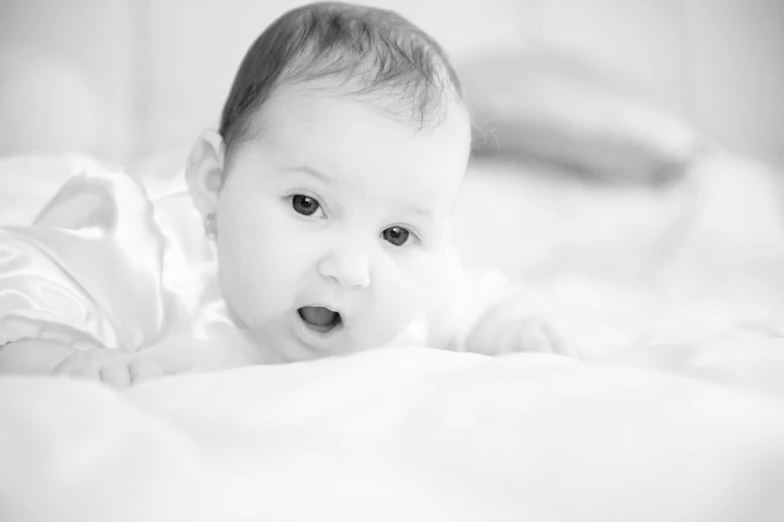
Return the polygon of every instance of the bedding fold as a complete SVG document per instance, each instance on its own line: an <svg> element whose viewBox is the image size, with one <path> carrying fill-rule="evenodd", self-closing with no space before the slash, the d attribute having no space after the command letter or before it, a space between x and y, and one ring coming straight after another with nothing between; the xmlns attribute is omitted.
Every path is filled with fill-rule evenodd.
<svg viewBox="0 0 784 522"><path fill-rule="evenodd" d="M780 492L784 477L784 394L769 384L784 381L784 339L750 342L740 340L711 356L710 367L724 372L697 371L710 347L694 347L691 358L664 353L655 365L642 350L637 360L585 363L554 355L534 354L497 358L416 348L377 349L347 357L279 366L248 367L216 373L174 376L117 392L100 385L54 378L0 377L0 517L12 520L374 520L701 521L774 520L784 515ZM764 366L771 381L748 379Z"/></svg>

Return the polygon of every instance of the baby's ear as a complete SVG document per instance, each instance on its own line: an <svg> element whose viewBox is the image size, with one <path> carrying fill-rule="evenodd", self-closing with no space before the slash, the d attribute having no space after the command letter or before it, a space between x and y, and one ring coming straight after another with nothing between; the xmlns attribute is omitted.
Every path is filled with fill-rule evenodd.
<svg viewBox="0 0 784 522"><path fill-rule="evenodd" d="M223 139L216 130L206 130L200 134L192 148L186 164L186 178L190 193L196 207L203 216L215 212L223 176L224 162Z"/></svg>

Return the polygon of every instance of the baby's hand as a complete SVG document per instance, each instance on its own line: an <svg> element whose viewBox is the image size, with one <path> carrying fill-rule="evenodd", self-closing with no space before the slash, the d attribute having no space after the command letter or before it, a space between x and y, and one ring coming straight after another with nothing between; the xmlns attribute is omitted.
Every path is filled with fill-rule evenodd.
<svg viewBox="0 0 784 522"><path fill-rule="evenodd" d="M102 348L96 348L91 350L77 352L67 357L54 368L52 373L100 381L118 388L123 388L149 378L160 376L163 372L158 364L149 359L141 358L136 354L122 351Z"/></svg>
<svg viewBox="0 0 784 522"><path fill-rule="evenodd" d="M556 326L527 300L514 298L505 301L490 309L478 322L471 331L466 342L466 349L471 352L493 355L505 355L522 352L543 352L559 354L578 358L578 352L574 342L566 332Z"/></svg>

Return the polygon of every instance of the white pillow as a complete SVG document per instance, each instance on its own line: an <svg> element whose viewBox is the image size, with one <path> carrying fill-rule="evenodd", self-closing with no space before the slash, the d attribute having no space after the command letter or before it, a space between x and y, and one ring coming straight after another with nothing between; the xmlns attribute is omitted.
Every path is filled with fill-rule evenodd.
<svg viewBox="0 0 784 522"><path fill-rule="evenodd" d="M474 146L476 154L538 160L562 166L585 175L616 181L658 183L681 176L694 156L701 148L701 139L690 125L668 113L622 82L577 56L552 52L485 56L461 68L461 81L476 124Z"/></svg>

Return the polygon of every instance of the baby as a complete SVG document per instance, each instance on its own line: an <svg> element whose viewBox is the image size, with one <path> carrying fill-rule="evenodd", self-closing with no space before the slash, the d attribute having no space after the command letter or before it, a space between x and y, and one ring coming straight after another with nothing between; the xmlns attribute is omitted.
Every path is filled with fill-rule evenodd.
<svg viewBox="0 0 784 522"><path fill-rule="evenodd" d="M289 11L265 30L247 52L226 101L218 131L204 131L194 146L186 166L187 189L200 215L205 239L214 243L218 296L215 306L200 306L203 319L206 309L242 335L209 334L211 341L195 347L166 341L175 317L189 313L170 293L158 289L183 271L145 279L139 267L155 266L156 251L163 257L162 274L175 254L172 227L166 228L159 200L138 203L155 207L153 219L126 209L132 193L151 197L117 175L75 178L30 227L7 228L0 239L34 263L42 255L66 273L80 300L97 310L75 316L73 309L36 299L32 285L15 281L19 263L0 262L0 283L28 290L0 294L0 371L8 373L62 373L94 378L119 386L196 366L219 368L245 364L301 361L393 344L417 344L455 350L497 354L531 350L572 354L572 349L538 311L529 294L496 276L474 278L462 271L451 244L451 218L469 158L472 127L456 75L438 44L408 21L391 12L346 4L317 3ZM168 244L163 250L130 246L114 257L92 258L93 268L74 268L77 245L42 243L41 228L59 226L85 208L74 203L69 214L61 208L87 194L103 202L78 225L80 241L96 240L84 223L113 209L113 221L102 228L108 235L125 226L137 227ZM79 280L93 278L110 263L113 274L100 285ZM107 297L107 287L129 284L126 296ZM151 279L155 283L146 295L141 290ZM198 275L209 281L214 274L208 270ZM160 312L151 320L142 319L158 308ZM117 238L110 246L115 253L121 241Z"/></svg>

